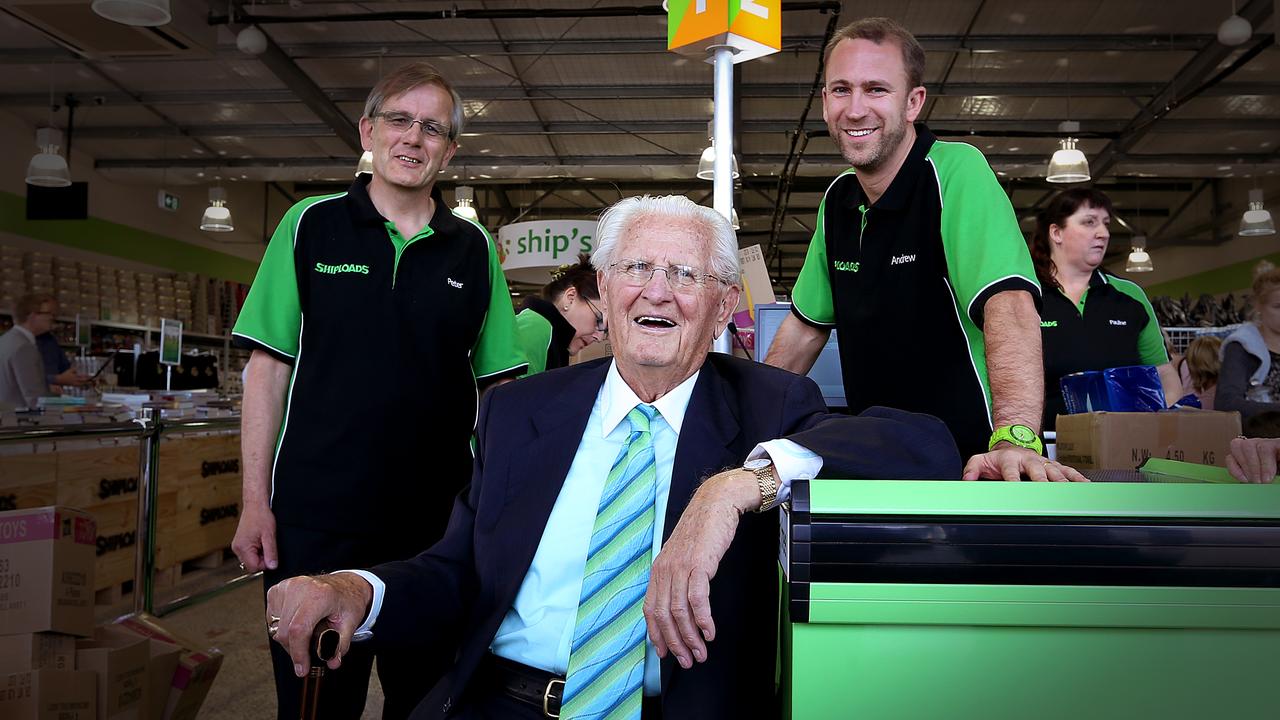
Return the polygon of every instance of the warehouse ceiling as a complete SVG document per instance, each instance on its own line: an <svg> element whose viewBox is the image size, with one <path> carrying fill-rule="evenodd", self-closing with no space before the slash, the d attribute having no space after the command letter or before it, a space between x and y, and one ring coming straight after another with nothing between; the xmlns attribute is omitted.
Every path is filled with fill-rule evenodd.
<svg viewBox="0 0 1280 720"><path fill-rule="evenodd" d="M369 88L383 72L409 60L430 60L455 82L466 102L467 127L442 186L474 185L482 220L492 229L517 219L587 218L623 195L678 192L710 205L711 183L694 178L712 114L712 68L706 63L665 51L666 16L656 2L625 4L615 0L477 0L364 3L299 0L247 3L173 0L174 22L154 30L116 25L91 13L88 0L2 0L0 6L0 107L33 127L50 122L70 130L75 149L93 158L97 172L118 183L181 185L226 180L269 183L293 198L346 186L359 152L354 127ZM846 166L827 137L815 88L824 41L834 27L864 16L891 15L915 33L927 51L925 122L942 138L970 142L984 151L1025 223L1053 190L1042 178L1063 120L1075 120L1097 184L1112 194L1125 225L1150 237L1149 246L1218 243L1230 238L1245 204L1244 189L1257 182L1273 206L1280 197L1280 53L1274 42L1276 0L1238 0L1238 13L1253 23L1253 36L1237 48L1221 45L1214 33L1231 12L1230 0L899 0L856 2L783 2L783 51L736 67L734 144L743 174L735 195L743 245L763 244L780 289L789 288L804 256L823 189ZM237 50L237 33L253 24L268 37L266 52L253 56Z"/></svg>

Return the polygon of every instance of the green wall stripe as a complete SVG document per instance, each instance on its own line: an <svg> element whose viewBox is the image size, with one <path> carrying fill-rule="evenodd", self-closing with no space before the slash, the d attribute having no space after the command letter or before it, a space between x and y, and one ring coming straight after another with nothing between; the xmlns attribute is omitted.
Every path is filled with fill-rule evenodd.
<svg viewBox="0 0 1280 720"><path fill-rule="evenodd" d="M96 218L81 220L48 220L30 221L26 219L26 197L0 191L0 229L30 238L152 265L178 272L194 272L220 279L251 283L257 270L255 262L124 225Z"/></svg>
<svg viewBox="0 0 1280 720"><path fill-rule="evenodd" d="M1190 294L1193 299L1203 293L1218 294L1248 289L1252 287L1254 266L1264 258L1280 267L1280 252L1268 255L1220 267L1204 272L1180 278L1148 287L1146 291L1149 297L1164 296L1180 297L1184 294Z"/></svg>

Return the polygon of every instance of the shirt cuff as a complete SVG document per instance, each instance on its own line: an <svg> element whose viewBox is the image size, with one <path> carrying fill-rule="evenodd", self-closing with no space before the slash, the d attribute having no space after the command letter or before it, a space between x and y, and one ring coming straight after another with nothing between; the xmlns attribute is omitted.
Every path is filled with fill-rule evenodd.
<svg viewBox="0 0 1280 720"><path fill-rule="evenodd" d="M779 486L775 505L789 500L792 481L796 479L810 480L816 477L823 465L823 458L793 441L785 439L777 439L758 444L748 456L748 461L768 456L775 468L779 479Z"/></svg>
<svg viewBox="0 0 1280 720"><path fill-rule="evenodd" d="M340 570L330 574L349 573L354 574L364 579L372 586L373 596L369 614L352 636L352 641L358 642L370 639L372 635L372 628L379 614L385 593L385 583L374 574L364 570Z"/></svg>

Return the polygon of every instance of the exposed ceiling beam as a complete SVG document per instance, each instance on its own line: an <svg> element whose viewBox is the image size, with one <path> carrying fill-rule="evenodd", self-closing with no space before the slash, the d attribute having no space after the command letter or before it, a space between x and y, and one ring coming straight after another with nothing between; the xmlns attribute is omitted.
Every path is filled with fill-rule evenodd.
<svg viewBox="0 0 1280 720"><path fill-rule="evenodd" d="M257 56L258 60L287 87L292 94L322 121L331 128L335 136L349 147L357 156L363 151L358 129L346 112L342 111L317 83L292 60L286 52L279 47L269 34L264 32L266 43L265 50Z"/></svg>
<svg viewBox="0 0 1280 720"><path fill-rule="evenodd" d="M658 54L666 52L666 42L660 39L632 39L597 37L556 40L516 40L504 43L487 40L452 40L446 45L428 41L315 43L286 43L281 46L295 60L364 57L455 57L459 55L503 56L532 55L543 56L633 54ZM1152 34L1112 34L1108 35L971 35L963 41L952 35L916 35L917 40L927 52L1021 53L1026 52L1062 53L1067 52L1196 52L1217 39L1211 34L1156 35ZM0 64L41 64L79 61L79 55L60 47L0 49ZM822 47L822 36L783 35L783 51L817 53ZM126 64L155 62L155 57L126 56L110 59L111 63ZM232 44L218 47L216 55L239 58L243 55Z"/></svg>
<svg viewBox="0 0 1280 720"><path fill-rule="evenodd" d="M217 124L178 126L93 126L76 128L77 139L149 139L180 136L201 137L329 137L334 134L330 126L320 123L294 124ZM556 121L545 122L525 121L503 122L475 121L467 124L463 137L490 135L585 135L634 133L660 134L705 133L706 118L646 122ZM1008 120L989 118L959 120L934 120L928 124L933 133L945 136L1027 137L1059 138L1058 120ZM1280 133L1280 119L1254 118L1174 120L1161 122L1152 132L1158 133L1253 132ZM796 122L785 120L759 120L743 119L740 132L751 134L774 134L794 131ZM1101 137L1118 134L1125 121L1083 121L1081 131L1072 136ZM824 133L827 126L820 120L812 120L805 125L812 138Z"/></svg>
<svg viewBox="0 0 1280 720"><path fill-rule="evenodd" d="M1219 43L1211 43L1201 50L1175 74L1168 84L1133 117L1119 137L1111 142L1091 162L1091 173L1095 178L1103 176L1124 160L1123 156L1143 138L1152 126L1190 95L1223 87L1222 83L1214 82L1212 87L1202 89L1202 85L1212 78L1222 64L1233 56L1237 50ZM1260 27L1272 13L1276 0L1250 0L1236 12L1255 27ZM1255 42L1271 42L1273 37Z"/></svg>
<svg viewBox="0 0 1280 720"><path fill-rule="evenodd" d="M927 85L930 95L949 97L1153 97L1165 86L1157 83L963 83L949 83L944 90ZM710 85L652 83L641 85L597 85L531 86L528 91L534 99L711 99ZM174 104L271 104L300 102L296 94L288 89L230 90L207 89L143 92L137 94L140 102L153 105ZM1280 95L1280 82L1251 81L1219 84L1206 90L1201 96L1211 97ZM803 86L793 83L748 83L741 85L741 97L748 99L788 98L801 100L808 96ZM457 88L464 99L471 101L526 100L525 91L517 86L468 86ZM41 107L48 104L48 93L2 93L0 97L0 107ZM325 89L321 91L330 101L343 103L364 103L369 87ZM135 99L124 93L109 91L80 90L80 94L101 98L105 105L132 104Z"/></svg>
<svg viewBox="0 0 1280 720"><path fill-rule="evenodd" d="M215 158L102 158L95 161L95 169L244 167L348 168L351 163L350 157L262 157L240 158L219 157ZM1280 165L1280 159L1270 154L1186 154L1137 154L1120 156L1120 162L1129 165ZM697 163L697 155L654 155L582 156L569 159L568 166L691 166ZM496 161L506 167L516 166L553 167L545 156L511 156L491 157L458 155L452 163L456 167L493 165ZM987 154L987 160L993 165L1016 165L1042 162L1033 156L1017 154ZM742 165L780 165L787 159L781 154L742 154ZM804 164L841 167L847 163L837 154L805 155Z"/></svg>

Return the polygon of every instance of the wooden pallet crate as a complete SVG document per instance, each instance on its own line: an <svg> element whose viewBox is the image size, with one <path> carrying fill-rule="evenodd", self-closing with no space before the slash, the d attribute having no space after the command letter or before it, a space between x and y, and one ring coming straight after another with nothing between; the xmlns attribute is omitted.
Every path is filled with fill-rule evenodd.
<svg viewBox="0 0 1280 720"><path fill-rule="evenodd" d="M55 455L48 453L32 454L0 455L0 511L40 507L54 504L56 497L56 464Z"/></svg>

